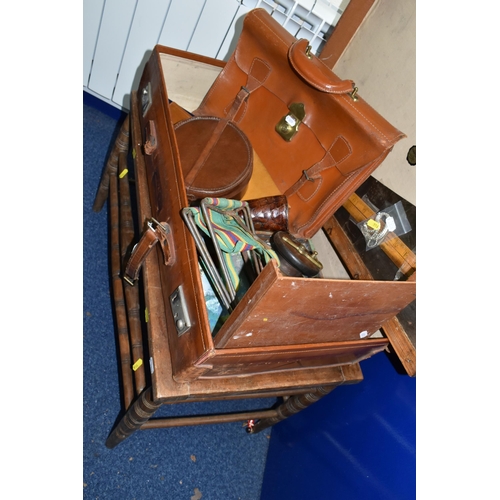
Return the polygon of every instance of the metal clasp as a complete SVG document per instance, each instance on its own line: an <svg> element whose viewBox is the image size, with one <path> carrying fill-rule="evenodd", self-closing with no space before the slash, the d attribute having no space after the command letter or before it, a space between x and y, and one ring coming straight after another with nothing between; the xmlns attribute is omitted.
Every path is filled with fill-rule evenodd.
<svg viewBox="0 0 500 500"><path fill-rule="evenodd" d="M314 182L315 182L315 179L308 176L308 174L306 170L303 170L302 172L305 177L307 181Z"/></svg>
<svg viewBox="0 0 500 500"><path fill-rule="evenodd" d="M192 325L191 321L189 317L188 309L186 300L184 294L182 285L179 285L170 296L170 304L173 317L177 331L178 336L180 336L186 332Z"/></svg>
<svg viewBox="0 0 500 500"><path fill-rule="evenodd" d="M168 223L161 223L152 217L146 221L146 225L153 231L161 248L164 259L164 265L170 265L174 263L175 257L175 248L173 244L172 237L172 232L170 227Z"/></svg>
<svg viewBox="0 0 500 500"><path fill-rule="evenodd" d="M275 129L282 138L289 143L298 131L298 127L305 117L305 108L303 103L292 103L289 107L289 113L282 118L278 123L275 128Z"/></svg>
<svg viewBox="0 0 500 500"><path fill-rule="evenodd" d="M289 238L287 236L283 236L283 240L304 256L316 266L317 266L320 271L323 267L322 263L317 259L318 252L314 251L313 253L309 253L305 247L301 244L297 244Z"/></svg>
<svg viewBox="0 0 500 500"><path fill-rule="evenodd" d="M167 233L169 232L169 228L168 224L163 225L153 217L148 218L146 221L147 226L153 230L155 230L159 226Z"/></svg>
<svg viewBox="0 0 500 500"><path fill-rule="evenodd" d="M135 285L134 281L129 278L125 273L122 277L124 281L130 285L130 286L134 286Z"/></svg>

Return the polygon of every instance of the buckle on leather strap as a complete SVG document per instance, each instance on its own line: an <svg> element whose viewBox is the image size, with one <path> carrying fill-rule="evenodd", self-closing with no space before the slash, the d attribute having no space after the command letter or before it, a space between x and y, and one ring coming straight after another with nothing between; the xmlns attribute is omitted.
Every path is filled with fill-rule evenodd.
<svg viewBox="0 0 500 500"><path fill-rule="evenodd" d="M172 263L174 255L174 248L171 243L172 233L169 224L165 223L162 223L151 217L147 222L148 227L153 231L156 236L157 240L160 244L164 258L164 264L168 265Z"/></svg>
<svg viewBox="0 0 500 500"><path fill-rule="evenodd" d="M302 171L304 176L306 180L311 182L315 182L315 179L308 176L307 170L304 170Z"/></svg>
<svg viewBox="0 0 500 500"><path fill-rule="evenodd" d="M146 221L146 225L154 231L159 227L164 231L168 231L168 225L164 226L158 221L152 217Z"/></svg>
<svg viewBox="0 0 500 500"><path fill-rule="evenodd" d="M123 280L127 282L130 286L134 286L135 282L129 278L126 274L123 274L122 279L123 277Z"/></svg>
<svg viewBox="0 0 500 500"><path fill-rule="evenodd" d="M175 254L173 244L171 244L172 235L170 227L167 223L161 223L153 218L146 220L146 228L137 244L133 248L124 272L122 277L128 284L133 285L138 278L140 269L144 261L155 245L159 242L163 254L165 266L173 263Z"/></svg>

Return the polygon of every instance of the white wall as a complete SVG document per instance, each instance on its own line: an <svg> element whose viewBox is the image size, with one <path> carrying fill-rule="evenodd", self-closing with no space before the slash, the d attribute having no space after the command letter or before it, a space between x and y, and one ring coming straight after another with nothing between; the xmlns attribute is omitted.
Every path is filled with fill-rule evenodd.
<svg viewBox="0 0 500 500"><path fill-rule="evenodd" d="M319 49L331 26L335 26L349 0L280 0L279 4L270 0L83 0L83 88L113 106L129 111L130 91L138 85L144 66L155 45L160 44L227 61L232 52L240 32L243 18L248 11L257 7L265 8L276 20L295 36L309 39L315 53Z"/></svg>
<svg viewBox="0 0 500 500"><path fill-rule="evenodd" d="M354 80L359 89L359 94L373 107L392 124L408 136L396 144L393 150L373 174L375 178L416 206L416 166L410 166L406 159L407 153L411 146L416 144L416 0L378 0L342 56L334 67L334 72L342 78Z"/></svg>

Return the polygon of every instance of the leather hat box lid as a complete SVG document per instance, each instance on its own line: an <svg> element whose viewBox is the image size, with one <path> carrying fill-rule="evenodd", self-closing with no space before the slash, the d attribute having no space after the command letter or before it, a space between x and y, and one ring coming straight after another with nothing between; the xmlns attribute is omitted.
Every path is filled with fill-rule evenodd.
<svg viewBox="0 0 500 500"><path fill-rule="evenodd" d="M202 199L206 197L233 198L239 198L245 190L252 175L253 158L251 145L247 137L233 122L214 117L191 117L176 123L175 128L176 137L187 194L189 200Z"/></svg>

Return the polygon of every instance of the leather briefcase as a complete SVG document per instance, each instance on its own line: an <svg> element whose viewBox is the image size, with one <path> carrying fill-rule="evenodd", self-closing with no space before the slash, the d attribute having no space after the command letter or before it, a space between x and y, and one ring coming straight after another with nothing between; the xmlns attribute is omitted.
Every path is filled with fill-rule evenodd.
<svg viewBox="0 0 500 500"><path fill-rule="evenodd" d="M388 343L387 339L373 336L383 323L415 299L416 287L414 282L375 281L290 277L284 275L273 259L268 263L222 325L216 332L211 328L195 241L182 217L182 210L189 205L174 124L190 116L201 104L225 67L225 62L188 52L157 45L144 69L137 91L132 92L131 103L132 131L136 168L144 168L147 188L138 187L138 194L143 197L147 190L147 229L148 233L161 232L160 245L155 245L149 257L157 259L162 290L148 290L147 293L161 293L166 316L165 321L174 380L178 382L234 376L243 377L260 373L323 367L355 363L384 349ZM274 173L275 164L269 160L267 150L253 143L253 175L242 198L252 199L283 194L275 191L281 174ZM359 169L347 174L346 179L333 192L342 198L356 186L359 179L372 170L387 152L384 148L376 158L366 158L368 165L361 175ZM291 231L294 236L301 237L322 221L324 202L308 211L315 223L309 225L307 221L295 222ZM308 198L300 188L291 198L290 209L296 210L293 199ZM390 131L394 140L400 133L382 121L385 132ZM348 95L342 97L345 106L357 105ZM285 191L297 182L297 177L291 176ZM367 115L376 113L361 102ZM323 186L328 181L321 171L322 179L317 181ZM252 140L252 132L246 131L247 136ZM355 144L355 139L349 137L349 142Z"/></svg>
<svg viewBox="0 0 500 500"><path fill-rule="evenodd" d="M281 194L287 196L290 231L299 237L309 238L317 232L327 220L368 177L390 152L395 143L406 136L390 124L358 94L354 82L340 79L318 58L311 53L307 40L295 38L263 9L254 9L245 16L242 31L233 54L197 109L192 112L197 116L214 115L222 118L230 114L239 127L246 133Z"/></svg>

